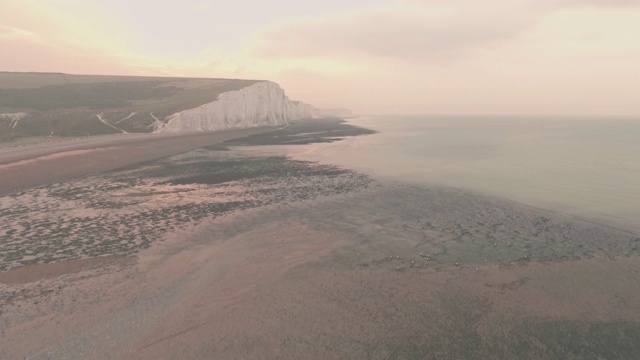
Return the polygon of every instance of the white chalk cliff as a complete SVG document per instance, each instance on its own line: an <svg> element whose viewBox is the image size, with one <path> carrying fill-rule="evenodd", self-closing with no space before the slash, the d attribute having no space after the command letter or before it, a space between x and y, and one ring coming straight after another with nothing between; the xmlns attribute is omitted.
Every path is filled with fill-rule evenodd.
<svg viewBox="0 0 640 360"><path fill-rule="evenodd" d="M0 120L7 120L11 121L10 128L16 128L17 125L20 120L28 116L28 114L26 113L21 112L19 113L0 113Z"/></svg>
<svg viewBox="0 0 640 360"><path fill-rule="evenodd" d="M222 129L285 125L291 121L318 116L319 111L311 105L291 100L286 96L284 91L278 84L269 81L259 82L239 90L223 93L214 101L189 110L182 111L167 117L164 122L156 127L155 132L213 131Z"/></svg>

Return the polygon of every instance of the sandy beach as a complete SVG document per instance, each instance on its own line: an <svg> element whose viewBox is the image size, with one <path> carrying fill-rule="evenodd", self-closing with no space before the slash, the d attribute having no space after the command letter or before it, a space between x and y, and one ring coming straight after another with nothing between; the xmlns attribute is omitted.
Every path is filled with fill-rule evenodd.
<svg viewBox="0 0 640 360"><path fill-rule="evenodd" d="M12 146L5 144L0 147L0 197L20 189L25 189L116 169L121 167L181 153L235 138L266 131L269 128L249 128L251 129L225 130L215 132L180 134L124 134L62 139L56 141L48 140L31 144Z"/></svg>

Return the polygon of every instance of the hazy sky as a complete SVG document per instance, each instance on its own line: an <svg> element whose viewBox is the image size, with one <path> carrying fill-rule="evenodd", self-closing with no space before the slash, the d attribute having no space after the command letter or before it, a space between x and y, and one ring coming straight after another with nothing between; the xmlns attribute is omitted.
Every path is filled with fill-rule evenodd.
<svg viewBox="0 0 640 360"><path fill-rule="evenodd" d="M209 0L154 1L148 0L0 0L0 71L46 71L101 74L164 75L268 79L280 83L291 97L323 107L344 106L363 113L601 114L640 115L640 0Z"/></svg>

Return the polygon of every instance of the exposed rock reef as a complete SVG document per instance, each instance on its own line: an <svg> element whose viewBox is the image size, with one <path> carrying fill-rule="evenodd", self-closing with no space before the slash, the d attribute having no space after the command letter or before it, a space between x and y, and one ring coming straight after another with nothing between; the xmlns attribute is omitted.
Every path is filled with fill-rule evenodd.
<svg viewBox="0 0 640 360"><path fill-rule="evenodd" d="M287 124L292 121L320 116L320 111L309 104L290 100L280 86L273 82L266 81L256 83L239 90L223 93L214 101L201 106L174 114L165 119L166 124L158 126L155 132L211 131L222 129L262 126L277 126Z"/></svg>

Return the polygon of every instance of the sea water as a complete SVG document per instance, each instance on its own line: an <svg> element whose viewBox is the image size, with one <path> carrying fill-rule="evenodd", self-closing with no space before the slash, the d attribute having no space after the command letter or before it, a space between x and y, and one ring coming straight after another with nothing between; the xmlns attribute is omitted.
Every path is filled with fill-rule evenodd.
<svg viewBox="0 0 640 360"><path fill-rule="evenodd" d="M622 118L515 117L449 116L380 116L350 119L349 123L378 131L376 135L354 137L330 144L319 144L299 149L297 155L303 158L351 167L383 177L416 184L450 186L499 197L638 232L640 228L640 119Z"/></svg>

